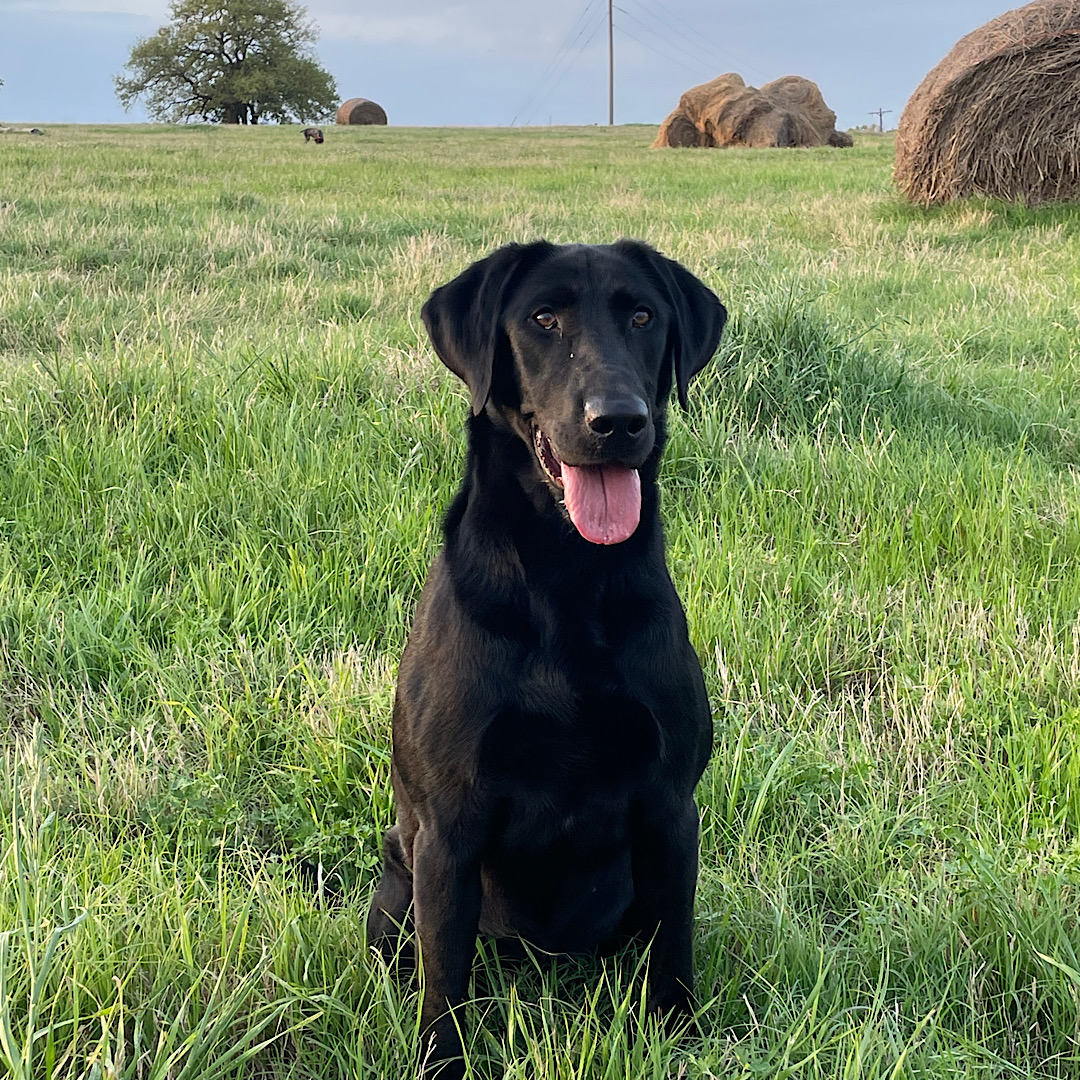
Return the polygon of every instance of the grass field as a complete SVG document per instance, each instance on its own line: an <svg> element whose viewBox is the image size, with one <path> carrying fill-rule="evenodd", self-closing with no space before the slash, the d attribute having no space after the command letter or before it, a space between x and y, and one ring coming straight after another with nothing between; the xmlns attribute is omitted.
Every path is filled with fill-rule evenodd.
<svg viewBox="0 0 1080 1080"><path fill-rule="evenodd" d="M411 1077L417 1000L366 957L361 930L382 831L393 818L387 770L395 663L463 456L464 389L433 358L417 316L428 291L496 244L515 239L603 241L637 235L684 262L723 296L733 316L716 362L693 386L690 415L676 416L663 478L669 556L715 708L715 755L701 785L702 859L696 940L700 1032L673 1039L626 1022L642 1005L636 956L508 974L490 957L478 962L469 1046L474 1077L506 1079L1076 1077L1080 1058L1080 207L1038 210L974 201L927 213L903 206L890 191L891 144L866 136L850 151L647 152L652 129L330 130L325 146L304 145L296 129L52 128L46 138L0 136L0 1059L17 1080Z"/></svg>

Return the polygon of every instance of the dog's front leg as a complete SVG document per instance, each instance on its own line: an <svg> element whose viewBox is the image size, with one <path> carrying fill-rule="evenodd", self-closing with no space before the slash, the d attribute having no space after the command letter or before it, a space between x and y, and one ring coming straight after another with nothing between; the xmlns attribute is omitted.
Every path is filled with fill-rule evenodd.
<svg viewBox="0 0 1080 1080"><path fill-rule="evenodd" d="M423 1002L421 1013L423 1071L425 1079L456 1080L464 1076L463 1050L459 1029L463 1021L461 1006L466 997L478 931L481 903L481 886L478 852L455 830L455 835L422 826L416 835L413 852L414 894L414 917L424 980Z"/></svg>
<svg viewBox="0 0 1080 1080"><path fill-rule="evenodd" d="M632 855L635 900L640 920L640 932L646 940L651 939L647 1003L649 1012L672 1018L692 1010L693 965L692 950L694 900L698 868L698 818L696 806L691 798L682 807L672 808L668 816L658 815L654 804L636 824Z"/></svg>

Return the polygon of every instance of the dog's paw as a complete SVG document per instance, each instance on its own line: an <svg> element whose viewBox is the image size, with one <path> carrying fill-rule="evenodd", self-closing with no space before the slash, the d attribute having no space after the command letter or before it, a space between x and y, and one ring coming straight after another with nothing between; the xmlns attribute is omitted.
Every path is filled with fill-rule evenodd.
<svg viewBox="0 0 1080 1080"><path fill-rule="evenodd" d="M678 1036L695 1027L695 1011L693 997L685 988L679 986L661 997L651 995L647 1001L646 1016L655 1019L660 1025L667 1036Z"/></svg>

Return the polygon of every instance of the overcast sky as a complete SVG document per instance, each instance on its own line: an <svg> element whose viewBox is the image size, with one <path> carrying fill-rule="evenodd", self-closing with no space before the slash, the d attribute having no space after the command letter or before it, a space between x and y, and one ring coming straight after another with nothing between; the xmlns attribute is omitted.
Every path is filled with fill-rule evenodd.
<svg viewBox="0 0 1080 1080"><path fill-rule="evenodd" d="M341 97L364 96L385 107L392 125L586 124L607 122L607 0L313 0L307 7L321 32L316 51L322 64L336 77ZM728 71L737 71L753 86L792 73L817 81L843 129L871 121L870 110L887 109L886 126L894 126L909 95L958 38L1012 6L993 0L615 0L616 123L658 123L674 107L683 89ZM0 0L0 118L12 123L121 122L146 119L138 108L126 114L115 99L112 79L121 70L136 39L152 34L168 18L168 0Z"/></svg>

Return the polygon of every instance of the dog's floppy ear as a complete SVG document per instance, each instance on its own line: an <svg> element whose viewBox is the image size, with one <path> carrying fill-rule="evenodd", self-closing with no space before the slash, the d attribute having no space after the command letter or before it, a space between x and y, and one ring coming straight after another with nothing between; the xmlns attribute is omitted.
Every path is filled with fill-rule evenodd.
<svg viewBox="0 0 1080 1080"><path fill-rule="evenodd" d="M640 241L623 240L616 244L640 260L644 259L659 279L668 296L672 310L672 323L669 331L668 348L673 366L678 399L683 409L688 409L687 389L690 381L713 357L727 318L727 311L715 293L679 263L664 256Z"/></svg>
<svg viewBox="0 0 1080 1080"><path fill-rule="evenodd" d="M470 266L447 284L435 289L422 308L421 315L437 355L446 366L466 383L471 395L473 415L482 413L489 396L497 358L506 344L502 320L505 304L523 268L554 249L550 243L541 241L525 245L513 243L502 247Z"/></svg>

